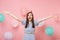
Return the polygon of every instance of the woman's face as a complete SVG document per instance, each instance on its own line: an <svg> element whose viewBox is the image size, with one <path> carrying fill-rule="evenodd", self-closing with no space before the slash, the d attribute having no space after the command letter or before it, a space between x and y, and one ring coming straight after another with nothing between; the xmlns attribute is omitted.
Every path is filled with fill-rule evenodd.
<svg viewBox="0 0 60 40"><path fill-rule="evenodd" d="M28 15L28 20L31 21L32 19L32 14L30 12Z"/></svg>

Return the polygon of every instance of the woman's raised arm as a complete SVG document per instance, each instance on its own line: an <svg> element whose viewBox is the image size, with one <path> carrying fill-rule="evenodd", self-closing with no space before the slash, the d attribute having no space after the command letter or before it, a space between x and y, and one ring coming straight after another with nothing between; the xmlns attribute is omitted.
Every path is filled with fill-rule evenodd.
<svg viewBox="0 0 60 40"><path fill-rule="evenodd" d="M58 16L48 16L48 17L38 20L38 24L39 23L48 19L52 18L56 18Z"/></svg>
<svg viewBox="0 0 60 40"><path fill-rule="evenodd" d="M15 19L20 22L22 21L22 18L17 17L8 11L3 11L4 13L9 15Z"/></svg>

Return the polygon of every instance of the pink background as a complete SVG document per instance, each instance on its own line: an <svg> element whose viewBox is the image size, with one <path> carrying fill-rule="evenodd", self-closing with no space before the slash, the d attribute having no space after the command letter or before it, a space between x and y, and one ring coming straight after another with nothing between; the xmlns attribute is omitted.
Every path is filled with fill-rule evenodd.
<svg viewBox="0 0 60 40"><path fill-rule="evenodd" d="M40 20L38 19L46 17L50 15L58 15L59 17L60 13L60 0L0 0L0 12L2 12L4 10L8 10L9 11L18 17L23 17L21 16L23 12L24 13L23 11L27 9L30 9L32 10L35 18L36 19ZM58 24L56 21L56 19L52 18L46 21L44 26L42 27L36 27L35 36L36 36L36 40L56 40L54 39L59 40L60 40L60 24L59 26L60 21ZM13 40L22 40L23 39L24 31L24 26L20 23L18 21L19 25L17 28L13 28L11 24L13 19L13 18L7 15L8 14L3 14L5 15L5 18L4 22L0 23L0 40L4 40L4 33L9 31L13 33ZM54 28L54 35L51 37L47 36L44 31L44 30L46 27L47 26L50 25ZM24 9L25 7L26 9Z"/></svg>

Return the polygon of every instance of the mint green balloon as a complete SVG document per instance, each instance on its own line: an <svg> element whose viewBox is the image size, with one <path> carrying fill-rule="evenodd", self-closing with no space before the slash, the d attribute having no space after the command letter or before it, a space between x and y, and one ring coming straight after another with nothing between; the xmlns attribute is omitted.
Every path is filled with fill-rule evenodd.
<svg viewBox="0 0 60 40"><path fill-rule="evenodd" d="M45 32L48 36L52 36L54 33L54 28L53 30L52 26L48 26L45 30Z"/></svg>
<svg viewBox="0 0 60 40"><path fill-rule="evenodd" d="M6 17L2 14L0 14L0 22L3 22L5 18Z"/></svg>

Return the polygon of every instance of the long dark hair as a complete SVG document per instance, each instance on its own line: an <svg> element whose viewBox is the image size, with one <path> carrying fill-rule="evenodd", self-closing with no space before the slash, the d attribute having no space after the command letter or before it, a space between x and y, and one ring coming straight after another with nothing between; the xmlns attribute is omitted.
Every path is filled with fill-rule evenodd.
<svg viewBox="0 0 60 40"><path fill-rule="evenodd" d="M34 22L34 18L32 11L29 12L27 13L26 18L26 23L25 27L26 29L29 23L28 16L29 13L31 13L32 15L32 21L31 19L32 24L32 28L35 28Z"/></svg>

